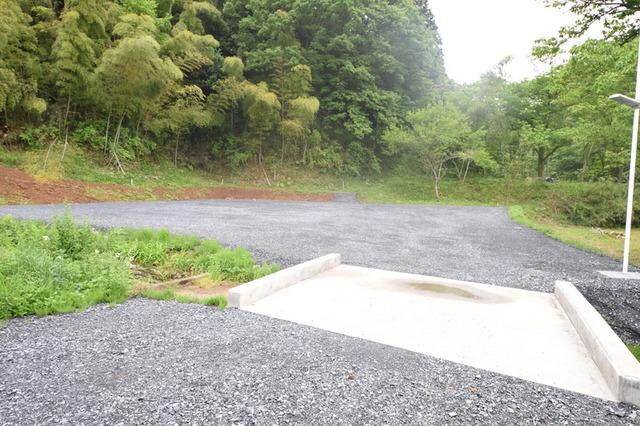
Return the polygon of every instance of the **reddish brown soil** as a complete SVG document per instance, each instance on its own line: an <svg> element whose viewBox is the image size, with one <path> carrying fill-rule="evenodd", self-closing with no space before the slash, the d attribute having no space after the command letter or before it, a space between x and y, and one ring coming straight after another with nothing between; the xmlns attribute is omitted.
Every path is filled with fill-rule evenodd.
<svg viewBox="0 0 640 426"><path fill-rule="evenodd" d="M293 201L329 201L335 196L331 193L315 194L296 192L274 191L263 189L233 188L217 187L190 187L177 189L161 188L152 189L152 193L125 185L111 184L101 184L69 180L39 181L21 170L0 166L0 203L19 204L25 203L34 204L46 204L109 201L128 201L156 199L161 200L220 199L251 199Z"/></svg>

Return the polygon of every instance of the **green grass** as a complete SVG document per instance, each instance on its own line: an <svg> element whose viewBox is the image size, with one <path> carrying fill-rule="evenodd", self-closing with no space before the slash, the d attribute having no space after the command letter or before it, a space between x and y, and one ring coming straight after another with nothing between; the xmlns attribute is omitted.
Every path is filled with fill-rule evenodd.
<svg viewBox="0 0 640 426"><path fill-rule="evenodd" d="M612 229L608 228L588 227L564 223L555 218L543 215L535 207L517 205L509 208L509 216L516 222L536 230L548 236L580 249L607 256L621 261L623 254L623 241L621 237L624 229L616 228ZM640 229L632 229L630 260L632 264L640 265Z"/></svg>
<svg viewBox="0 0 640 426"><path fill-rule="evenodd" d="M15 167L19 166L21 162L23 157L21 152L17 151L9 150L1 145L0 146L0 164L11 167Z"/></svg>
<svg viewBox="0 0 640 426"><path fill-rule="evenodd" d="M627 345L627 346L632 354L640 361L640 345L628 344Z"/></svg>
<svg viewBox="0 0 640 426"><path fill-rule="evenodd" d="M257 265L249 253L243 249L226 249L214 241L203 241L193 237L173 235L166 231L120 229L102 233L86 225L76 224L68 214L49 223L18 220L8 216L0 219L0 320L27 315L44 315L82 310L96 303L119 303L136 294L133 288L134 281L158 282L208 272L213 279L233 283L242 283L268 274L278 269L276 265ZM217 306L225 306L223 298L217 297L201 302ZM193 302L191 298L174 294L173 300Z"/></svg>
<svg viewBox="0 0 640 426"><path fill-rule="evenodd" d="M201 304L218 307L222 309L227 306L227 298L223 296L216 296L208 298L201 298L179 294L178 294L171 290L157 290L150 289L142 291L141 295L143 297L156 300L167 301L174 300L183 303Z"/></svg>

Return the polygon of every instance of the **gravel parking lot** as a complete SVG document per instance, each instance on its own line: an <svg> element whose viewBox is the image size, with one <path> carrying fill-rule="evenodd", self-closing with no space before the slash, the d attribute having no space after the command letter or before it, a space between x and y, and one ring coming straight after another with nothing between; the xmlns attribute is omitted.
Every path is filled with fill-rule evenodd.
<svg viewBox="0 0 640 426"><path fill-rule="evenodd" d="M135 299L115 308L100 305L80 314L14 320L0 332L0 424L296 424L504 424L599 424L603 425L632 424L640 418L640 412L629 406L607 402L467 367L402 350L236 310L221 311L210 307Z"/></svg>
<svg viewBox="0 0 640 426"><path fill-rule="evenodd" d="M0 423L159 423L358 423L482 423L501 424L552 423L635 424L640 414L632 407L610 403L359 340L235 310L219 311L212 308L135 300L116 308L101 306L80 314L12 320L0 332ZM605 279L595 271L620 268L617 261L578 250L512 223L502 208L376 205L361 204L348 202L193 201L144 203L115 203L72 205L74 216L101 227L151 227L216 239L227 245L248 247L258 259L288 265L331 252L342 253L344 263L550 292L556 279L573 281L626 341L640 342L640 300L637 283ZM48 219L65 211L62 206L4 206L0 213L26 218Z"/></svg>

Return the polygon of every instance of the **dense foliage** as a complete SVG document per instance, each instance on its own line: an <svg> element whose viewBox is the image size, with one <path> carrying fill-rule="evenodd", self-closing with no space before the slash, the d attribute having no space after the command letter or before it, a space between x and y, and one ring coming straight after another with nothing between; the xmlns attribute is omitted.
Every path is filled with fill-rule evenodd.
<svg viewBox="0 0 640 426"><path fill-rule="evenodd" d="M66 0L0 0L0 111L9 129L51 123L57 130L38 144L48 148L59 143L64 153L69 143L87 144L104 153L106 159L115 169L124 170L128 160L160 150L172 152L175 163L184 158L223 162L236 167L255 160L261 165L287 161L314 167L356 173L379 170L386 151L381 136L390 127L403 124L407 111L435 99L445 79L439 39L427 3L408 0L218 0Z"/></svg>
<svg viewBox="0 0 640 426"><path fill-rule="evenodd" d="M531 80L509 84L498 69L486 74L477 83L456 88L449 99L462 108L470 118L474 129L484 129L486 146L493 159L499 163L498 174L508 177L553 177L591 181L598 180L625 180L628 169L629 147L632 114L631 110L608 99L614 93L632 94L634 90L636 59L636 43L619 44L613 41L591 40L571 49L568 61Z"/></svg>
<svg viewBox="0 0 640 426"><path fill-rule="evenodd" d="M603 18L610 40L590 40L571 49L565 62L533 80L510 84L504 72L508 58L471 85L457 85L446 78L437 28L427 0L153 0L82 1L0 0L3 12L0 21L0 121L28 149L42 149L44 168L54 160L62 164L69 143L95 151L112 169L124 172L131 160L161 153L174 161L209 168L220 163L236 169L257 164L262 180L271 184L283 162L342 175L426 174L437 183L449 176L463 181L473 174L513 179L553 177L586 181L624 181L627 169L630 110L607 99L612 93L633 93L636 58L635 46L624 42L637 33L634 2L549 1L550 5L570 9L579 17L574 26L563 29L558 39L541 43L536 51L542 58L557 54L563 40L583 34L592 23Z"/></svg>

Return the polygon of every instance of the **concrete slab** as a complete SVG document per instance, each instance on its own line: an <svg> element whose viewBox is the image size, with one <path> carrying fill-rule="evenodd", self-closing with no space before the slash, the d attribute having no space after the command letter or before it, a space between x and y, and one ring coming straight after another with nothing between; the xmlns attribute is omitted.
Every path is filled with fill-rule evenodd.
<svg viewBox="0 0 640 426"><path fill-rule="evenodd" d="M552 294L536 292L344 265L341 265L284 289L243 308L248 311L377 342L504 374L609 400L617 400L577 333Z"/></svg>

